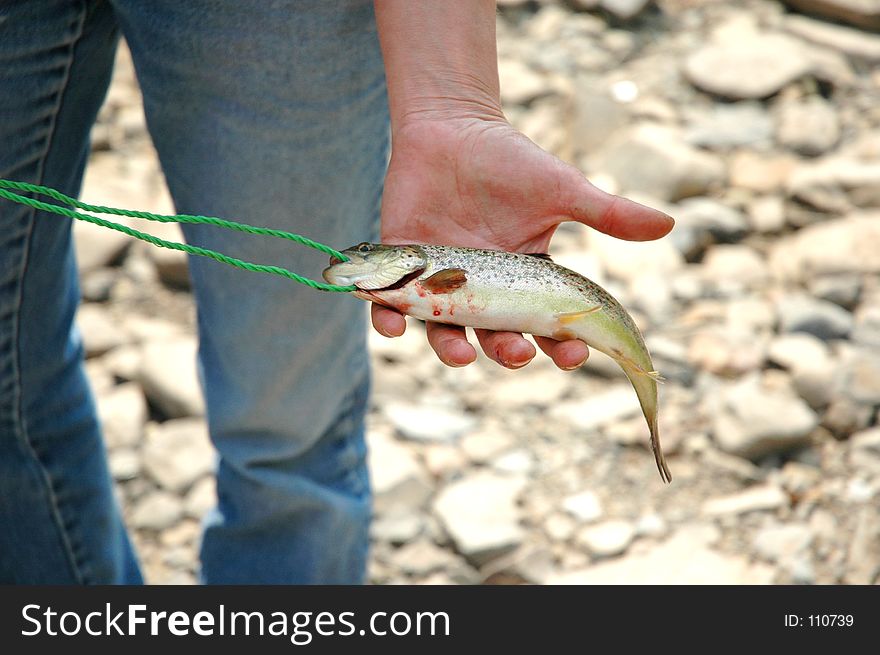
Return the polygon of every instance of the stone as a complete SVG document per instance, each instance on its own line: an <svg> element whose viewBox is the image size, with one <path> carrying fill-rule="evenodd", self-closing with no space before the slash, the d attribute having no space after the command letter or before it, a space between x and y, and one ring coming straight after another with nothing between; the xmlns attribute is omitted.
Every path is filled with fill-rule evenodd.
<svg viewBox="0 0 880 655"><path fill-rule="evenodd" d="M698 114L685 131L685 138L691 145L713 149L722 149L743 146L751 146L769 142L773 135L773 122L769 115L758 102L741 102L730 104L714 104L709 112Z"/></svg>
<svg viewBox="0 0 880 655"><path fill-rule="evenodd" d="M849 398L839 396L832 399L822 417L822 425L829 430L840 439L848 438L852 434L864 429L870 425L873 412L873 407L861 405Z"/></svg>
<svg viewBox="0 0 880 655"><path fill-rule="evenodd" d="M115 480L120 481L130 480L136 478L141 470L141 460L139 455L136 450L129 448L117 448L108 455L108 463L111 474Z"/></svg>
<svg viewBox="0 0 880 655"><path fill-rule="evenodd" d="M583 399L561 402L550 409L550 416L554 419L567 421L580 430L590 431L639 413L641 409L636 395L632 387L620 385L612 387L608 390Z"/></svg>
<svg viewBox="0 0 880 655"><path fill-rule="evenodd" d="M604 145L612 133L625 126L630 121L630 111L626 104L617 100L609 93L604 91L598 78L591 76L581 76L575 79L574 92L574 116L572 134L575 152L579 155L588 155Z"/></svg>
<svg viewBox="0 0 880 655"><path fill-rule="evenodd" d="M562 506L565 511L579 521L586 523L596 521L602 517L603 511L599 497L593 492L588 490L567 497L562 501Z"/></svg>
<svg viewBox="0 0 880 655"><path fill-rule="evenodd" d="M543 527L548 537L552 540L562 542L566 541L572 537L574 533L576 524L574 520L567 515L559 513L553 513L544 520Z"/></svg>
<svg viewBox="0 0 880 655"><path fill-rule="evenodd" d="M810 362L800 364L791 371L792 386L796 393L802 398L815 410L819 410L825 407L831 402L833 393L834 369L821 363Z"/></svg>
<svg viewBox="0 0 880 655"><path fill-rule="evenodd" d="M880 250L880 213L852 214L844 218L830 220L803 228L791 236L780 239L771 249L770 260L771 267L783 280L800 281L822 275L845 274L880 274L880 258L876 255Z"/></svg>
<svg viewBox="0 0 880 655"><path fill-rule="evenodd" d="M872 407L880 405L880 355L868 349L859 349L850 353L843 361L838 370L837 393L844 395L861 405Z"/></svg>
<svg viewBox="0 0 880 655"><path fill-rule="evenodd" d="M147 420L147 404L143 392L137 383L129 382L114 387L106 393L97 395L97 409L105 441L109 449L138 446L143 436L144 426Z"/></svg>
<svg viewBox="0 0 880 655"><path fill-rule="evenodd" d="M371 536L374 540L385 541L395 545L407 543L418 537L425 530L425 520L418 514L413 513L409 514L394 514L379 517L371 523L370 532Z"/></svg>
<svg viewBox="0 0 880 655"><path fill-rule="evenodd" d="M688 261L695 261L703 254L708 246L714 243L731 243L739 240L747 233L749 225L745 216L740 212L712 199L699 197L687 199L678 204L675 213L675 227L669 236L677 248Z"/></svg>
<svg viewBox="0 0 880 655"><path fill-rule="evenodd" d="M844 584L857 584L866 585L877 584L880 573L880 511L876 503L866 503L859 512L854 535L850 541L844 578Z"/></svg>
<svg viewBox="0 0 880 655"><path fill-rule="evenodd" d="M118 347L104 355L101 360L106 366L108 370L112 375L121 380L130 381L136 380L142 359L142 355L140 347L135 345L127 345Z"/></svg>
<svg viewBox="0 0 880 655"><path fill-rule="evenodd" d="M99 268L88 271L80 277L80 293L84 301L99 303L108 301L110 299L112 290L116 282L118 273L114 269L106 268Z"/></svg>
<svg viewBox="0 0 880 655"><path fill-rule="evenodd" d="M799 165L792 172L787 181L787 192L791 197L808 206L824 212L843 214L850 212L853 207L871 209L880 207L880 162L864 161L852 159L842 156L828 156L809 163Z"/></svg>
<svg viewBox="0 0 880 655"><path fill-rule="evenodd" d="M377 514L384 515L407 513L420 509L432 495L432 488L428 477L411 450L391 437L381 432L372 431L368 433L368 463L374 496L374 508Z"/></svg>
<svg viewBox="0 0 880 655"><path fill-rule="evenodd" d="M680 528L668 539L638 552L589 566L583 569L558 573L548 578L547 584L602 585L616 584L659 585L679 584L683 585L708 584L724 585L757 584L769 584L773 581L774 568L765 564L753 564L745 557L719 553L711 548L710 543L718 537L717 529L712 526L696 525Z"/></svg>
<svg viewBox="0 0 880 655"><path fill-rule="evenodd" d="M872 63L880 63L880 37L854 29L811 19L803 16L795 15L787 15L782 23L785 30L805 40L817 45L829 47L839 51L853 58Z"/></svg>
<svg viewBox="0 0 880 655"><path fill-rule="evenodd" d="M188 418L167 421L161 424L152 424L148 427L143 452L144 467L153 479L165 490L178 493L187 490L200 478L214 471L216 454L209 440L207 426L202 419Z"/></svg>
<svg viewBox="0 0 880 655"><path fill-rule="evenodd" d="M163 491L156 491L148 494L137 501L132 508L129 521L133 528L158 531L166 529L178 522L183 517L183 510L182 503L176 495Z"/></svg>
<svg viewBox="0 0 880 655"><path fill-rule="evenodd" d="M880 474L880 427L874 427L852 435L849 440L849 446L850 450L848 460L850 466L875 475Z"/></svg>
<svg viewBox="0 0 880 655"><path fill-rule="evenodd" d="M749 40L711 43L699 49L686 58L684 69L686 77L698 89L726 98L737 100L766 98L776 93L790 83L806 75L810 70L810 64L802 43L788 35L764 33L756 35Z"/></svg>
<svg viewBox="0 0 880 655"><path fill-rule="evenodd" d="M779 232L784 229L786 222L785 208L783 199L777 196L764 196L753 201L748 208L748 217L751 230L762 234Z"/></svg>
<svg viewBox="0 0 880 655"><path fill-rule="evenodd" d="M514 476L505 476L489 472L475 472L467 475L442 489L433 503L433 510L454 542L456 549L470 561L479 566L494 558L511 551L521 544L524 536L519 521L519 513L516 502L526 483L525 478Z"/></svg>
<svg viewBox="0 0 880 655"><path fill-rule="evenodd" d="M796 161L790 154L778 153L772 153L768 154L756 152L750 149L743 149L734 153L730 160L729 167L729 182L732 187L745 189L757 193L771 193L782 190L786 187L787 182L796 166Z"/></svg>
<svg viewBox="0 0 880 655"><path fill-rule="evenodd" d="M591 173L611 176L620 190L629 194L639 193L661 201L674 201L693 196L704 195L722 183L725 177L725 165L718 156L689 146L676 130L647 123L643 123L612 136L589 165Z"/></svg>
<svg viewBox="0 0 880 655"><path fill-rule="evenodd" d="M153 264L160 280L167 286L174 289L188 290L191 286L189 271L188 256L181 251L164 248L154 248L149 251L149 257Z"/></svg>
<svg viewBox="0 0 880 655"><path fill-rule="evenodd" d="M789 450L808 443L809 435L819 422L818 416L789 386L778 389L768 388L757 375L751 375L736 383L722 388L718 394L720 410L714 413L713 436L715 441L724 452L750 459L757 459L769 454Z"/></svg>
<svg viewBox="0 0 880 655"><path fill-rule="evenodd" d="M641 242L627 241L608 236L597 231L589 231L588 236L589 247L599 261L602 267L610 276L629 282L640 276L647 275L666 276L684 267L684 258L669 239Z"/></svg>
<svg viewBox="0 0 880 655"><path fill-rule="evenodd" d="M628 21L636 18L641 15L652 6L655 5L655 0L600 0L601 7L615 18L622 21Z"/></svg>
<svg viewBox="0 0 880 655"><path fill-rule="evenodd" d="M801 367L815 365L821 365L830 366L830 351L825 342L810 334L798 332L780 335L774 338L768 347L767 356L769 361L787 370L794 370Z"/></svg>
<svg viewBox="0 0 880 655"><path fill-rule="evenodd" d="M855 274L839 274L837 275L829 275L813 278L808 282L808 288L811 295L819 299L833 303L851 311L856 308L859 303L862 292L862 282L861 277Z"/></svg>
<svg viewBox="0 0 880 655"><path fill-rule="evenodd" d="M783 297L778 304L780 331L785 332L805 332L825 341L836 339L846 339L852 330L854 321L852 314L839 306L832 303L814 298L806 294L792 293Z"/></svg>
<svg viewBox="0 0 880 655"><path fill-rule="evenodd" d="M388 403L383 409L385 414L402 436L415 441L442 442L452 442L476 427L477 422L474 417L465 413L460 409L425 403L416 404L402 401Z"/></svg>
<svg viewBox="0 0 880 655"><path fill-rule="evenodd" d="M499 63L499 74L502 103L516 105L525 105L542 96L552 93L553 89L545 78L520 60L514 59L500 58Z"/></svg>
<svg viewBox="0 0 880 655"><path fill-rule="evenodd" d="M113 320L109 315L106 308L100 305L92 303L81 304L77 311L76 320L77 326L82 338L87 357L99 356L117 347L125 344L130 339L118 322Z"/></svg>
<svg viewBox="0 0 880 655"><path fill-rule="evenodd" d="M713 285L728 283L739 289L744 288L751 288L763 285L769 276L769 269L763 257L751 247L741 244L720 244L709 248L703 261L701 273L703 277Z"/></svg>
<svg viewBox="0 0 880 655"><path fill-rule="evenodd" d="M499 427L485 426L483 428L465 435L460 442L460 446L467 458L476 463L485 464L505 451L509 450L515 443L510 433Z"/></svg>
<svg viewBox="0 0 880 655"><path fill-rule="evenodd" d="M214 476L205 476L197 481L192 487L187 494L184 501L184 509L187 516L197 519L201 519L210 511L215 508L217 504L216 483Z"/></svg>
<svg viewBox="0 0 880 655"><path fill-rule="evenodd" d="M753 331L729 326L711 327L696 332L690 340L688 355L689 362L695 367L726 378L730 376L738 377L757 370L765 359L765 346L761 339L756 339Z"/></svg>
<svg viewBox="0 0 880 655"><path fill-rule="evenodd" d="M425 467L430 475L436 478L441 478L447 475L456 473L466 467L468 463L467 460L459 449L454 446L447 444L432 444L427 445L423 452L423 459Z"/></svg>
<svg viewBox="0 0 880 655"><path fill-rule="evenodd" d="M817 156L833 148L840 138L841 129L837 113L831 103L818 96L811 96L797 103L784 103L779 111L776 134L777 141L783 146L807 156Z"/></svg>
<svg viewBox="0 0 880 655"><path fill-rule="evenodd" d="M131 244L131 239L122 233L82 221L74 221L73 230L74 243L78 270L82 274L92 270L113 265L121 260L126 250Z"/></svg>
<svg viewBox="0 0 880 655"><path fill-rule="evenodd" d="M576 537L578 543L585 547L592 557L598 558L616 556L626 551L637 533L632 522L620 519L610 519L594 525L586 526L579 531Z"/></svg>
<svg viewBox="0 0 880 655"><path fill-rule="evenodd" d="M535 460L531 453L526 448L519 448L503 454L495 458L491 463L492 468L503 473L528 475L535 469Z"/></svg>
<svg viewBox="0 0 880 655"><path fill-rule="evenodd" d="M725 496L712 498L703 502L701 511L704 516L715 517L737 515L760 511L773 511L787 506L789 501L783 490L773 484L762 484L750 487L740 492Z"/></svg>
<svg viewBox="0 0 880 655"><path fill-rule="evenodd" d="M446 570L457 565L459 560L451 553L439 547L425 539L420 539L404 545L393 552L391 559L393 564L400 570L408 575L419 576L425 576L433 572Z"/></svg>
<svg viewBox="0 0 880 655"><path fill-rule="evenodd" d="M755 536L753 540L753 547L759 556L771 562L787 562L797 557L810 547L813 540L812 530L807 525L793 524L773 525L762 528Z"/></svg>
<svg viewBox="0 0 880 655"><path fill-rule="evenodd" d="M783 0L786 4L800 11L826 18L844 22L857 27L876 32L880 30L880 3L876 0Z"/></svg>
<svg viewBox="0 0 880 655"><path fill-rule="evenodd" d="M199 384L196 361L197 344L195 337L178 337L157 341L150 341L144 345L138 378L149 400L168 418L177 418L191 416L199 416L204 414L204 403Z"/></svg>
<svg viewBox="0 0 880 655"><path fill-rule="evenodd" d="M511 409L527 405L547 406L553 403L566 393L570 386L570 377L559 371L548 367L541 369L536 367L528 376L522 375L517 371L499 371L497 381L493 383L491 400L493 405L507 409Z"/></svg>

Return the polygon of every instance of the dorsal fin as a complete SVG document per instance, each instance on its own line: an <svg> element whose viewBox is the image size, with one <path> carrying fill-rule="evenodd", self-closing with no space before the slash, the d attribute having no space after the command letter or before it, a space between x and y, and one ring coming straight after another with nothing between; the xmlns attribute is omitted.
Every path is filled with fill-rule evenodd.
<svg viewBox="0 0 880 655"><path fill-rule="evenodd" d="M545 253L524 253L528 256L537 258L552 262L553 261L550 255Z"/></svg>

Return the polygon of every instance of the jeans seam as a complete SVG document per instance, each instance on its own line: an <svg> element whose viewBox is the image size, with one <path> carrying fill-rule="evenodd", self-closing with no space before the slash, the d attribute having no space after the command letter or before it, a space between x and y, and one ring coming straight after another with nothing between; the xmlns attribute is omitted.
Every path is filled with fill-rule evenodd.
<svg viewBox="0 0 880 655"><path fill-rule="evenodd" d="M48 470L43 464L37 449L28 437L27 423L24 417L21 366L19 351L21 328L21 311L19 310L13 328L13 354L14 402L15 410L13 414L15 432L37 464L45 485L52 515L65 551L71 571L78 584L86 584L86 579L72 543L67 524L63 518L54 482ZM46 161L56 135L57 119L69 81L75 47L82 36L88 8L83 0L77 17L76 32L68 47L67 60L63 79L52 113L49 134L42 152L39 157L36 176L37 184L43 184ZM24 248L19 279L17 306L21 308L24 291L24 279L27 272L37 209L31 209L24 242Z"/></svg>

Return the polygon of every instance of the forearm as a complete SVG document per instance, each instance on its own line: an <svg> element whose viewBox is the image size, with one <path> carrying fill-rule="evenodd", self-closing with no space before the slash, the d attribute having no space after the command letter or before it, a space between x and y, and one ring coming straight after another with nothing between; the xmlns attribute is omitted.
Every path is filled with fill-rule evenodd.
<svg viewBox="0 0 880 655"><path fill-rule="evenodd" d="M376 18L385 65L392 129L394 133L409 120L417 117L440 118L474 117L504 120L500 105L495 34L495 0L375 0Z"/></svg>

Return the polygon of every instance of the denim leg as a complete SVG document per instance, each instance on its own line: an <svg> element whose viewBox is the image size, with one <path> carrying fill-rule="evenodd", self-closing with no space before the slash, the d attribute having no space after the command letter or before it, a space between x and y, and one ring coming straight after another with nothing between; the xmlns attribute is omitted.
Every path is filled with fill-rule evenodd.
<svg viewBox="0 0 880 655"><path fill-rule="evenodd" d="M253 3L164 0L146 3L116 0L120 23L129 44L143 92L147 119L177 209L294 231L340 248L375 237L388 144L387 103L371 0L291 0ZM201 550L203 579L209 583L352 583L364 580L370 510L363 427L368 385L364 304L346 295L318 292L280 278L237 270L203 258L189 259L198 311L200 366L212 439L220 454L217 510L207 520ZM185 229L187 240L251 261L279 264L318 279L327 257L291 243L200 226Z"/></svg>
<svg viewBox="0 0 880 655"><path fill-rule="evenodd" d="M0 200L0 468L0 583L137 583L142 580L115 501L93 403L82 366L82 344L72 324L79 297L69 220ZM113 14L106 2L77 0L33 0L0 3L0 177L49 185L74 196L78 191L87 154L89 132L109 82L117 39Z"/></svg>

